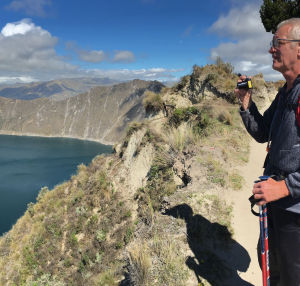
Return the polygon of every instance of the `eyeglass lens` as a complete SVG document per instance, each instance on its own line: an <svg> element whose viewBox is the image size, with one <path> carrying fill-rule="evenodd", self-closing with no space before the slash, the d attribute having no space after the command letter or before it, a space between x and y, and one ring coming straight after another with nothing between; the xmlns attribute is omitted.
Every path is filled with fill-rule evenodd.
<svg viewBox="0 0 300 286"><path fill-rule="evenodd" d="M270 47L278 48L277 47L279 46L279 42L278 42L277 38L273 37L273 38L270 43Z"/></svg>

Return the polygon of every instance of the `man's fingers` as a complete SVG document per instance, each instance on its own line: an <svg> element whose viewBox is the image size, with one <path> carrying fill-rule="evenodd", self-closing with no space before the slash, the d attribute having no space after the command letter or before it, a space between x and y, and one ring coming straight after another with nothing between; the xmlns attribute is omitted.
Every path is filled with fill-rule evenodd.
<svg viewBox="0 0 300 286"><path fill-rule="evenodd" d="M261 185L259 185L255 184L253 188L252 192L254 195L258 194L262 194L263 193L262 190Z"/></svg>
<svg viewBox="0 0 300 286"><path fill-rule="evenodd" d="M265 197L261 194L255 194L254 197L256 200L261 200Z"/></svg>

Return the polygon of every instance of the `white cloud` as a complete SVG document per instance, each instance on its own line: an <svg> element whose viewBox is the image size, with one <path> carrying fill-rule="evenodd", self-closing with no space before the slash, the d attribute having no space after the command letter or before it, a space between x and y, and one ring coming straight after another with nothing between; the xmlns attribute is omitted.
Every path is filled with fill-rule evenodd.
<svg viewBox="0 0 300 286"><path fill-rule="evenodd" d="M106 55L102 50L92 50L94 51L79 50L78 53L79 58L84 61L93 63L97 63L101 62L105 60L107 56Z"/></svg>
<svg viewBox="0 0 300 286"><path fill-rule="evenodd" d="M35 27L33 23L31 23L31 21L27 19L24 19L23 21L15 23L9 23L5 25L1 31L1 34L5 37L13 36L19 34L20 34L24 35L30 31L35 29L39 27Z"/></svg>
<svg viewBox="0 0 300 286"><path fill-rule="evenodd" d="M108 59L108 54L101 50L89 50L83 49L78 46L76 42L70 41L65 44L67 50L71 50L72 51L78 56L81 61L93 63L98 63L103 62L103 61Z"/></svg>
<svg viewBox="0 0 300 286"><path fill-rule="evenodd" d="M37 81L35 78L28 76L11 77L7 77L3 76L1 77L0 78L0 84L3 83L7 84L14 83L28 83L32 82Z"/></svg>
<svg viewBox="0 0 300 286"><path fill-rule="evenodd" d="M90 70L87 72L91 75L89 76L108 77L112 79L125 80L140 79L149 80L172 81L178 80L178 78L173 74L182 71L181 69L175 69L155 68L151 68L149 69L141 69L131 70L127 69L111 70L102 70L98 69Z"/></svg>
<svg viewBox="0 0 300 286"><path fill-rule="evenodd" d="M250 37L257 36L257 33L266 33L260 19L259 12L259 5L248 4L242 8L234 8L229 11L228 15L221 15L219 19L211 26L210 31L215 32L222 36L225 36L235 38L246 38Z"/></svg>
<svg viewBox="0 0 300 286"><path fill-rule="evenodd" d="M130 63L135 61L135 57L133 53L134 52L123 50L125 51L114 51L114 53L113 57L111 56L109 52L105 52L101 50L89 50L83 49L78 46L76 42L67 42L66 45L66 49L73 51L79 58L82 61L93 63L99 63L104 61L111 62L126 63Z"/></svg>
<svg viewBox="0 0 300 286"><path fill-rule="evenodd" d="M82 69L78 66L73 65L67 62L67 59L62 57L57 54L55 49L58 39L42 28L36 25L29 19L25 19L14 23L7 23L2 29L0 35L0 84L6 83L23 82L27 82L56 79L60 78L83 77L107 77L120 80L142 79L153 80L177 80L176 73L182 70L171 69L167 69L160 67L156 67L148 69L139 69L131 70L127 69L109 70L98 69L90 70ZM67 47L71 50L76 52L82 60L90 62L100 62L104 60L108 62L118 61L125 62L129 62L134 60L134 54L129 51L116 51L113 59L109 58L106 53L100 50L93 50L91 51L79 49L74 43L68 43Z"/></svg>
<svg viewBox="0 0 300 286"><path fill-rule="evenodd" d="M25 13L26 15L31 16L37 16L42 17L46 16L46 6L51 6L52 2L51 0L15 0L10 3L10 4L6 6L6 9L14 11L20 11Z"/></svg>
<svg viewBox="0 0 300 286"><path fill-rule="evenodd" d="M23 76L35 78L46 78L54 74L57 76L76 71L77 67L65 62L63 58L57 55L55 49L58 39L54 37L47 31L37 26L28 19L25 19L18 22L5 24L5 27L1 30L0 39L0 77L21 77Z"/></svg>
<svg viewBox="0 0 300 286"><path fill-rule="evenodd" d="M116 51L114 56L113 58L113 62L122 62L129 63L135 61L135 59L134 54L130 51Z"/></svg>
<svg viewBox="0 0 300 286"><path fill-rule="evenodd" d="M236 72L243 72L252 75L262 72L267 80L281 79L283 77L277 72L272 70L272 63L271 56L268 52L269 48L269 43L272 38L272 34L265 31L259 15L259 10L261 3L247 4L245 6L231 9L227 15L221 15L219 19L209 28L209 31L227 38L226 42L223 42L211 50L211 59L215 59L219 55L224 61L232 63Z"/></svg>

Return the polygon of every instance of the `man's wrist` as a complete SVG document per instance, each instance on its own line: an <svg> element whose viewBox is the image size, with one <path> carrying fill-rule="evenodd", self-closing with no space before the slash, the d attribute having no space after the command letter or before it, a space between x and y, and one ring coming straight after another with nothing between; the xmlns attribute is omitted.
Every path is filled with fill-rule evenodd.
<svg viewBox="0 0 300 286"><path fill-rule="evenodd" d="M249 102L247 104L243 104L241 101L241 107L242 111L245 111L249 110L252 103L252 102L250 99Z"/></svg>
<svg viewBox="0 0 300 286"><path fill-rule="evenodd" d="M279 182L281 184L281 188L283 196L283 197L290 196L290 192L285 181L286 180L283 180Z"/></svg>

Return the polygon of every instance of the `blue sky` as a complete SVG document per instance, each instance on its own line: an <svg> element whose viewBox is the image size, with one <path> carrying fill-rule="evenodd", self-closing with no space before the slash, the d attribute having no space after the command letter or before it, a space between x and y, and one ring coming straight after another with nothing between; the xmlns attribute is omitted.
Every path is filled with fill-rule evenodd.
<svg viewBox="0 0 300 286"><path fill-rule="evenodd" d="M272 35L265 32L259 17L260 0L239 1L233 0L211 0L207 1L193 0L85 0L2 0L0 6L0 83L23 82L81 76L106 77L123 80L138 78L143 79L167 81L177 80L182 76L190 73L194 64L201 66L212 62L218 56L234 65L235 71L251 75L262 72L267 79L278 79L281 75L271 70L271 57L267 52Z"/></svg>

